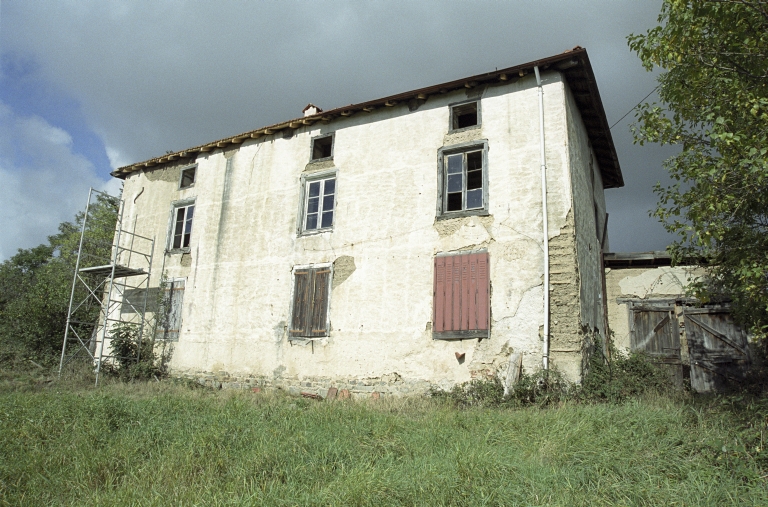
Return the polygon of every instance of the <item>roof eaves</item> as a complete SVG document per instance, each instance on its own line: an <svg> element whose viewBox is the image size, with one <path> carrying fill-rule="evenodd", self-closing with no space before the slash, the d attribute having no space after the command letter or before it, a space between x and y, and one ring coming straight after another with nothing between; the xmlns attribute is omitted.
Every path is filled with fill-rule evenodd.
<svg viewBox="0 0 768 507"><path fill-rule="evenodd" d="M241 144L249 139L257 139L290 128L295 129L321 121L327 123L338 117L344 117L361 111L370 112L381 107L391 107L399 103L412 100L425 100L430 95L452 91L457 89L474 87L491 82L515 80L533 72L533 68L537 66L545 70L556 64L563 64L567 66L566 70L556 69L564 73L570 85L572 80L586 80L589 93L588 105L593 108L599 119L599 127L587 127L589 137L594 145L603 146L602 151L597 156L603 177L605 189L623 186L623 180L617 156L591 66L585 49L578 46L573 49L553 56L514 66L401 93L357 104L352 104L309 116L297 118L246 132L190 148L119 168L112 172L112 176L123 179L132 172L191 157L198 153L208 152L218 148ZM578 75L573 69L583 69L583 75ZM572 65L577 61L579 65Z"/></svg>

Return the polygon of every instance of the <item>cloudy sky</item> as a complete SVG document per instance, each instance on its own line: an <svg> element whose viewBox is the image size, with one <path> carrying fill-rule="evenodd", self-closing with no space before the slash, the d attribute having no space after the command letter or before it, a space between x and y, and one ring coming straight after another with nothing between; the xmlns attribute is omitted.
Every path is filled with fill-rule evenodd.
<svg viewBox="0 0 768 507"><path fill-rule="evenodd" d="M628 34L643 32L656 24L660 0L415 1L301 1L61 0L53 1L3 0L0 6L0 261L9 257L18 249L37 245L85 205L89 186L115 193L121 185L108 174L114 168L299 116L308 101L329 109L539 59L579 45L588 49L610 125L617 121L655 87L655 76L645 72L625 41ZM673 152L663 148L634 146L629 131L632 113L612 129L626 184L625 188L607 191L610 242L612 251L643 251L664 248L670 239L648 212L655 204L652 184L666 180L661 162Z"/></svg>

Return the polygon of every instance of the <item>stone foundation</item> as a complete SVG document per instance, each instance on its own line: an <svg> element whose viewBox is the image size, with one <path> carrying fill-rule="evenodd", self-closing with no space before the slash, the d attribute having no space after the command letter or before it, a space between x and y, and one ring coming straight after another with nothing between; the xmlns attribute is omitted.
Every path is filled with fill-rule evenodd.
<svg viewBox="0 0 768 507"><path fill-rule="evenodd" d="M416 396L423 395L436 385L424 380L403 379L398 373L387 374L380 377L340 379L321 377L288 378L282 377L277 379L263 376L244 374L230 374L226 372L172 372L173 377L191 380L207 387L218 389L246 389L281 390L292 395L308 394L326 398L331 390L331 397L370 398Z"/></svg>

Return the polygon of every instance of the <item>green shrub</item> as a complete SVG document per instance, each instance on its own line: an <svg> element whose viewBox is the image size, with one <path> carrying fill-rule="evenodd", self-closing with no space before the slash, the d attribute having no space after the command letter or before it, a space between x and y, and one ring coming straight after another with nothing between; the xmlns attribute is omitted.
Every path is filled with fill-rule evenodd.
<svg viewBox="0 0 768 507"><path fill-rule="evenodd" d="M582 381L579 396L583 401L595 402L600 401L619 402L645 394L653 393L658 394L675 390L669 372L655 363L646 355L639 353L622 354L609 342L610 359L603 354L601 345L598 341L589 362L589 369Z"/></svg>
<svg viewBox="0 0 768 507"><path fill-rule="evenodd" d="M498 376L491 379L476 379L453 386L449 391L434 389L429 393L434 398L444 400L457 407L463 407L539 406L541 407L562 402L572 397L575 391L573 386L555 368L548 371L539 370L531 374L523 373L508 395L504 396L504 386Z"/></svg>
<svg viewBox="0 0 768 507"><path fill-rule="evenodd" d="M163 376L164 372L156 364L156 356L153 351L151 341L145 337L141 336L139 324L121 322L114 326L109 334L111 352L116 362L102 365L101 371L106 373L115 375L124 380L145 380L153 378Z"/></svg>

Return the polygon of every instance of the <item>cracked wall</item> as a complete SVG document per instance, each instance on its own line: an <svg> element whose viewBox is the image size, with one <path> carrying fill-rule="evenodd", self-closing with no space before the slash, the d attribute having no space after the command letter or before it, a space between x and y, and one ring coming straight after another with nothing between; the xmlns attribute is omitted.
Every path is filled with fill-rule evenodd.
<svg viewBox="0 0 768 507"><path fill-rule="evenodd" d="M164 245L173 201L195 198L195 217L190 249L186 254L157 254L168 277L186 279L181 331L170 365L171 370L190 375L199 372L228 377L284 379L374 379L396 371L405 384L425 382L445 387L477 377L507 371L510 357L520 353L524 370L533 371L541 365L543 305L538 100L534 77L528 76L511 83L474 91L482 101L482 126L456 135L448 134L449 104L466 98L464 91L434 96L412 111L404 104L296 129L291 137L276 135L248 141L226 152L216 150L199 156L195 187L179 190L177 178L158 169L129 175L124 190L130 220L136 219L138 233L156 237ZM489 251L491 286L491 337L481 340L448 341L432 340L433 261L437 253L482 249ZM564 278L579 280L575 272L569 145L563 82L559 73L544 72L550 224L556 255L561 251L573 272ZM448 144L482 139L488 142L488 215L435 220L438 150ZM318 169L308 164L311 137L334 132L334 158L322 167L338 169L334 231L296 237L302 172ZM313 341L288 340L286 325L290 322L293 265L333 264L335 273L330 298L330 335ZM572 346L565 332L574 326L558 318L564 341ZM566 294L554 294L567 303Z"/></svg>

